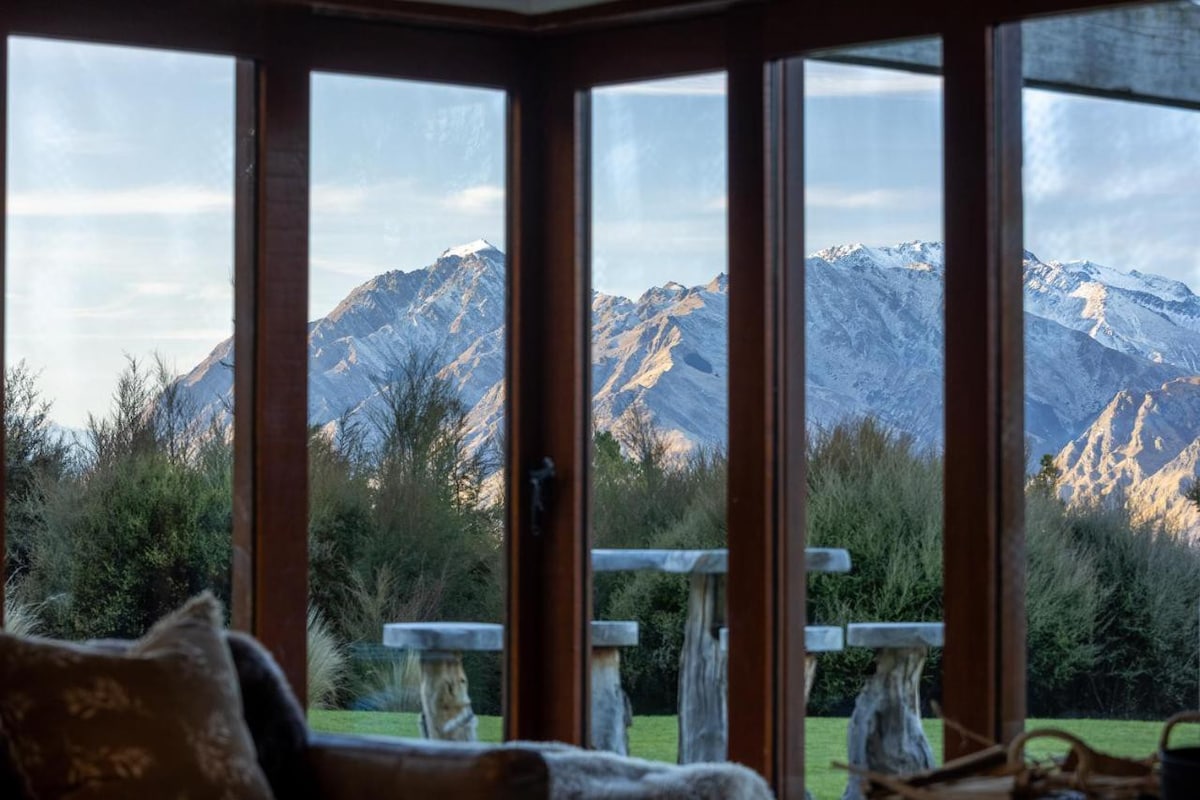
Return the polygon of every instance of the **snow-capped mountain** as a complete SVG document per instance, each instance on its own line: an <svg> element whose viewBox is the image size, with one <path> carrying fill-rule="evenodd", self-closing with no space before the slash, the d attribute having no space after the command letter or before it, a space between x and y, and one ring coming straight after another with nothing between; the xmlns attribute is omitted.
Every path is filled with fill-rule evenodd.
<svg viewBox="0 0 1200 800"><path fill-rule="evenodd" d="M1183 379L1200 373L1200 299L1181 283L1137 272L1123 273L1088 262L1043 262L1026 252L1026 423L1032 464L1044 453L1060 453L1065 492L1074 498L1098 497L1135 479L1115 466L1136 447L1141 465L1136 481L1142 486L1195 443L1188 426L1200 435L1200 416L1181 408L1168 460L1148 459L1146 446L1096 428L1124 418L1112 406L1167 391L1165 387L1200 387ZM943 414L944 255L941 243L912 242L890 247L843 246L820 251L807 259L807 346L808 422L820 426L868 414L930 446L940 446ZM481 446L501 433L504 396L504 254L483 240L446 250L431 266L382 274L354 289L330 314L309 324L309 417L315 425L366 412L378 400L377 383L412 350L438 353L442 376L450 380L468 406L472 445ZM592 371L595 425L611 428L635 401L644 405L677 451L724 444L727 434L728 278L721 274L705 285L686 287L670 281L633 299L594 293ZM211 414L224 414L231 394L231 343L226 341L183 379ZM1190 390L1174 388L1171 399Z"/></svg>

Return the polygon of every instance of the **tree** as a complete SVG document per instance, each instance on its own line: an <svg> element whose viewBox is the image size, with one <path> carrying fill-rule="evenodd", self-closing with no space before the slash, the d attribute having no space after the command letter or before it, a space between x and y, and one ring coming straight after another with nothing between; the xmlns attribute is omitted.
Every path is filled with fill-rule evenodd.
<svg viewBox="0 0 1200 800"><path fill-rule="evenodd" d="M4 385L5 402L3 419L5 443L6 540L7 550L6 574L10 576L28 570L31 544L45 526L44 511L48 496L70 468L71 446L59 432L55 431L50 422L51 403L43 398L37 384L37 377L22 360L6 371Z"/></svg>
<svg viewBox="0 0 1200 800"><path fill-rule="evenodd" d="M213 428L202 430L186 419L173 377L161 366L152 374L131 357L118 379L110 414L90 417L83 452L74 471L65 477L44 509L46 524L31 547L29 579L40 597L55 599L44 607L50 633L71 638L134 637L192 595L207 587L228 601L232 526L231 452L223 431Z"/></svg>
<svg viewBox="0 0 1200 800"><path fill-rule="evenodd" d="M1185 483L1182 489L1182 493L1184 497L1200 510L1200 480L1193 478Z"/></svg>
<svg viewBox="0 0 1200 800"><path fill-rule="evenodd" d="M494 501L483 496L484 467L481 455L467 444L467 409L451 383L440 375L436 354L411 352L378 380L375 404L364 419L348 417L310 437L312 584L313 598L340 634L349 640L377 640L384 622L444 618L499 619L502 605L500 557L502 518Z"/></svg>
<svg viewBox="0 0 1200 800"><path fill-rule="evenodd" d="M1039 462L1039 471L1030 479L1029 489L1045 497L1055 497L1062 472L1055 463L1054 457L1050 454L1043 454Z"/></svg>

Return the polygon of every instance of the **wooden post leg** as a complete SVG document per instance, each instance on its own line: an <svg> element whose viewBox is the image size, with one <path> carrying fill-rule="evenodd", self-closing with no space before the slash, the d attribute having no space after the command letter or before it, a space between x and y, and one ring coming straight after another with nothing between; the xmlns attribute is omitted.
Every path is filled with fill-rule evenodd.
<svg viewBox="0 0 1200 800"><path fill-rule="evenodd" d="M591 663L591 709L592 747L598 750L604 750L628 756L629 729L632 723L632 714L630 702L622 687L620 677L620 659L619 648L593 648Z"/></svg>
<svg viewBox="0 0 1200 800"><path fill-rule="evenodd" d="M472 708L468 690L468 683L462 663L461 652L423 651L420 659L421 677L420 690L422 711L419 721L421 732L426 738L449 741L472 742L477 740L477 721Z"/></svg>
<svg viewBox="0 0 1200 800"><path fill-rule="evenodd" d="M727 758L727 707L725 699L725 655L720 649L719 633L722 611L718 606L719 575L694 574L691 578L687 617L681 654L678 696L679 753L678 760L681 764L721 761Z"/></svg>
<svg viewBox="0 0 1200 800"><path fill-rule="evenodd" d="M807 706L815 680L817 669L817 657L812 654L806 654L805 663L805 705Z"/></svg>
<svg viewBox="0 0 1200 800"><path fill-rule="evenodd" d="M849 764L886 774L903 774L931 769L934 765L933 753L921 726L919 684L928 649L924 647L913 648L883 649L876 651L876 671L867 681L859 695L850 721L847 742ZM842 800L862 800L858 779L852 776L848 783Z"/></svg>

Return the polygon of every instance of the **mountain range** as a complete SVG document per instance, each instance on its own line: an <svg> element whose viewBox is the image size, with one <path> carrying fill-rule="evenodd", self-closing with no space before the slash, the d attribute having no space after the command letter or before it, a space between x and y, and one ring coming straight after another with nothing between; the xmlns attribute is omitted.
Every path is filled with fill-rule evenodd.
<svg viewBox="0 0 1200 800"><path fill-rule="evenodd" d="M1026 349L1026 429L1030 465L1049 452L1062 471L1061 494L1068 501L1120 498L1135 504L1142 514L1166 518L1193 535L1200 530L1200 517L1181 493L1200 462L1200 298L1181 282L1136 271L1123 272L1086 261L1044 262L1027 251L1024 258ZM932 448L942 444L944 323L944 251L941 243L911 242L890 247L842 246L816 252L806 261L807 411L809 425L821 426L868 415ZM447 250L429 267L381 274L356 287L327 316L309 323L309 419L318 426L367 413L380 402L378 380L411 351L436 353L443 377L452 383L469 409L469 443L476 448L496 439L503 421L505 255L488 242L481 240ZM645 406L676 452L723 445L727 436L728 276L718 275L709 283L690 287L667 281L634 299L596 292L592 299L592 375L594 425L612 428L635 402ZM181 380L208 416L226 414L232 391L232 341L226 340Z"/></svg>

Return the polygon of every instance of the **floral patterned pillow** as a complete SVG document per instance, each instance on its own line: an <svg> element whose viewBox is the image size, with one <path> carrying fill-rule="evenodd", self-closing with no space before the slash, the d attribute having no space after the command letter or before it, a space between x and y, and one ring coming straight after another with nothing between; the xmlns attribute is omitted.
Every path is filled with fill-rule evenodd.
<svg viewBox="0 0 1200 800"><path fill-rule="evenodd" d="M256 759L254 744L243 719L237 676L221 630L221 606L213 596L205 592L159 623L123 656L90 650L86 646L0 634L0 729L8 735L10 748L34 796L42 800L107 800L111 798L154 798L158 800L272 800L271 792Z"/></svg>

